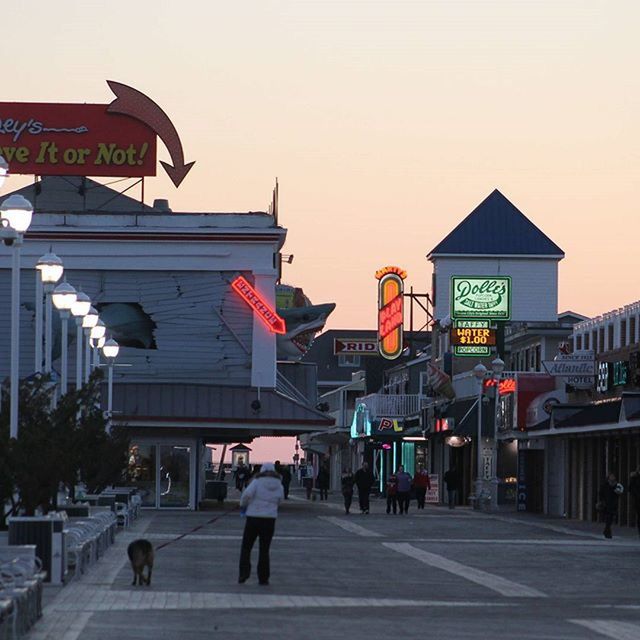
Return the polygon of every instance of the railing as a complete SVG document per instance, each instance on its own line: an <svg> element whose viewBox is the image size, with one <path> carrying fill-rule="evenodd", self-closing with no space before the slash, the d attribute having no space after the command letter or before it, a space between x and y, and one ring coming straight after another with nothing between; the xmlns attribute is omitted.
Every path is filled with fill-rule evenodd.
<svg viewBox="0 0 640 640"><path fill-rule="evenodd" d="M277 371L276 384L276 391L291 398L292 399L302 404L309 406L309 402L305 395L296 388L284 375Z"/></svg>
<svg viewBox="0 0 640 640"><path fill-rule="evenodd" d="M369 410L370 417L374 419L377 417L405 417L418 414L427 401L427 397L419 394L398 395L378 394L370 394L356 400L356 406L362 403L366 405Z"/></svg>

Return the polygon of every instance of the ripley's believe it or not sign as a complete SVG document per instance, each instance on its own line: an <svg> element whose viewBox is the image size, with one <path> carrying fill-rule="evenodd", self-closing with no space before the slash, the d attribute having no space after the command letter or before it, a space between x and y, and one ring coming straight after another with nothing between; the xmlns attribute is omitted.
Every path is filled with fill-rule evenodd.
<svg viewBox="0 0 640 640"><path fill-rule="evenodd" d="M404 280L407 276L406 272L398 267L388 266L376 271L376 277L379 281L378 286L378 350L383 357L390 360L398 358L402 353L404 346L403 323L404 301Z"/></svg>
<svg viewBox="0 0 640 640"><path fill-rule="evenodd" d="M0 103L0 153L9 164L11 174L86 176L139 177L156 175L156 136L160 137L170 154L173 164L160 162L177 188L194 163L185 163L181 141L170 119L156 103L137 90L117 82L107 81L117 98L109 104Z"/></svg>
<svg viewBox="0 0 640 640"><path fill-rule="evenodd" d="M511 278L507 276L451 276L451 319L482 319L502 321L510 320L511 314Z"/></svg>

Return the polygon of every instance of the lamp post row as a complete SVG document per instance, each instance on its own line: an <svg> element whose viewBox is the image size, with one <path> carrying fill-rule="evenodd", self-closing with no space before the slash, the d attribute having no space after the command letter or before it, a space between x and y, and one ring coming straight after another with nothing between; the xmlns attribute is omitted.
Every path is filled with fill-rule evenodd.
<svg viewBox="0 0 640 640"><path fill-rule="evenodd" d="M93 347L93 366L99 366L99 352L101 348L108 362L108 403L107 412L110 420L112 411L113 381L113 362L120 348L113 339L105 340L106 328L87 294L74 288L65 281L56 286L64 271L62 260L50 251L38 260L36 280L35 351L35 371L42 374L43 356L42 351L44 330L44 373L50 375L52 371L52 305L59 310L62 323L62 339L60 392L63 396L68 390L68 321L72 314L76 321L76 388L87 382L90 374L90 346ZM21 195L15 194L8 197L0 206L0 234L5 245L13 247L11 278L11 335L10 394L10 437L18 439L19 423L19 352L20 306L20 251L25 234L31 223L33 212L32 204ZM8 164L0 154L0 189L8 173ZM82 335L86 336L85 365L83 369ZM42 317L43 293L45 297L45 313L44 322Z"/></svg>

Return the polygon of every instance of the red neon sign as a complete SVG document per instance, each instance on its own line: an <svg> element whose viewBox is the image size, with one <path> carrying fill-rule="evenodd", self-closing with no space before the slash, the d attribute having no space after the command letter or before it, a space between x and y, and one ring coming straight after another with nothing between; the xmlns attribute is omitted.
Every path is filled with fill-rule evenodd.
<svg viewBox="0 0 640 640"><path fill-rule="evenodd" d="M380 354L387 359L394 359L399 357L404 349L403 338L403 309L404 293L403 280L406 276L406 272L398 267L385 267L376 272L376 277L379 281L378 290L378 346Z"/></svg>
<svg viewBox="0 0 640 640"><path fill-rule="evenodd" d="M507 378L500 380L498 389L501 396L516 392L516 386L517 386L515 378ZM484 385L485 389L496 386L496 379L488 379L484 381Z"/></svg>
<svg viewBox="0 0 640 640"><path fill-rule="evenodd" d="M273 333L284 334L286 331L285 321L272 309L246 280L246 279L239 275L232 283L232 287L248 305L252 308L254 312Z"/></svg>

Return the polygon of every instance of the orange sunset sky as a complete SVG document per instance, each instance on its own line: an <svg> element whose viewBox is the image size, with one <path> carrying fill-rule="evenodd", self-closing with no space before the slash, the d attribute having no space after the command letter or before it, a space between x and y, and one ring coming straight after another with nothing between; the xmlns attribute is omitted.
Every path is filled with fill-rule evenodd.
<svg viewBox="0 0 640 640"><path fill-rule="evenodd" d="M591 316L638 299L638 198L640 82L638 78L640 3L629 0L385 0L121 1L26 0L3 8L2 93L4 101L77 102L107 103L114 99L104 80L110 79L131 85L151 97L170 115L182 138L186 160L197 164L177 191L159 166L157 178L147 178L147 201L166 196L175 211L241 211L266 209L276 175L281 183L280 222L290 230L284 252L296 255L293 264L285 266L285 281L303 288L313 302L338 302L328 327L373 328L376 298L375 270L385 264L399 264L409 272L407 284L419 292L428 291L431 268L424 255L496 186L567 253L560 267L560 307ZM6 182L3 193L22 186L29 179L17 176ZM159 159L170 159L160 142Z"/></svg>

